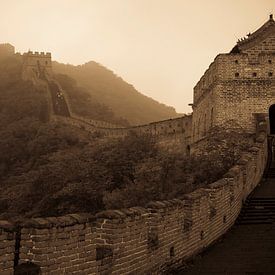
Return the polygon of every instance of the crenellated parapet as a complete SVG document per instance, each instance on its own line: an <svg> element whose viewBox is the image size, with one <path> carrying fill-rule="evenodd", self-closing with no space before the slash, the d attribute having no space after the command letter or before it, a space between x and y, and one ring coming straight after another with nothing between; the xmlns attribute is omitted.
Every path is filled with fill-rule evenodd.
<svg viewBox="0 0 275 275"><path fill-rule="evenodd" d="M194 88L193 110L192 143L196 143L204 138L212 126L222 125L226 125L226 121L234 120L246 131L250 133L255 133L255 121L254 114L261 113L268 113L269 107L274 104L275 98L274 88L275 82L275 24L272 14L268 21L259 29L238 42L236 46L232 49L230 53L218 55L206 71Z"/></svg>
<svg viewBox="0 0 275 275"><path fill-rule="evenodd" d="M45 74L50 75L52 74L52 66L51 53L47 52L36 52L28 51L22 55L23 63L23 73L22 75L24 80L30 80L34 81L34 79L43 78L45 78Z"/></svg>
<svg viewBox="0 0 275 275"><path fill-rule="evenodd" d="M51 58L51 53L49 52L40 52L34 51L36 52L30 51L27 52L22 55L24 56L38 58L43 58L43 57L47 58Z"/></svg>
<svg viewBox="0 0 275 275"><path fill-rule="evenodd" d="M85 213L77 214L70 214L58 217L48 217L28 219L13 223L5 221L0 221L0 238L1 242L0 261L6 264L0 266L0 274L13 274L13 266L31 262L41 269L42 274L54 273L59 274L83 273L88 274L157 274L168 272L170 267L175 267L210 246L230 229L236 220L242 207L242 203L258 184L264 172L267 160L267 140L265 131L259 133L255 143L249 151L244 153L237 165L233 167L221 178L205 187L196 190L177 199L150 202L146 207L135 207L124 209L103 211L93 215Z"/></svg>

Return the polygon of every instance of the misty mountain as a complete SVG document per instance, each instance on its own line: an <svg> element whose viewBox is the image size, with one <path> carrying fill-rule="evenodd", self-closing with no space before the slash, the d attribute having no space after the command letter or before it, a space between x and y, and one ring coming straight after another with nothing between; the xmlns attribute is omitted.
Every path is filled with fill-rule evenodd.
<svg viewBox="0 0 275 275"><path fill-rule="evenodd" d="M107 106L114 113L115 117L126 119L131 125L145 124L150 122L172 118L179 116L173 107L170 107L160 103L155 100L140 93L131 85L126 82L120 77L110 70L103 66L95 62L91 61L83 65L76 66L63 64L56 62L52 62L53 71L58 74L64 74L69 76L77 81L77 85L86 89L99 105Z"/></svg>
<svg viewBox="0 0 275 275"><path fill-rule="evenodd" d="M88 89L81 87L77 84L76 80L64 74L55 74L55 78L61 86L63 90L65 90L68 98L68 102L73 113L73 114L77 115L81 117L88 118L95 120L107 122L118 125L123 126L129 126L129 122L125 119L121 117L117 117L111 109L110 107L105 105L106 104L99 103L98 99L88 91Z"/></svg>

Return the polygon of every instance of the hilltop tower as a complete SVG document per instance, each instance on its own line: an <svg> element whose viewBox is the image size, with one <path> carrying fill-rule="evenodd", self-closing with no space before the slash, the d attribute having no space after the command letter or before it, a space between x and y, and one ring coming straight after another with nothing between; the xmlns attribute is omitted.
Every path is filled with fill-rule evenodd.
<svg viewBox="0 0 275 275"><path fill-rule="evenodd" d="M40 52L42 53L29 51L28 52L23 54L22 59L23 57L23 77L24 79L28 78L32 75L34 75L39 78L44 77L47 75L51 75L52 74L51 53L47 52L48 53Z"/></svg>
<svg viewBox="0 0 275 275"><path fill-rule="evenodd" d="M194 88L193 102L192 143L196 142L204 138L211 127L217 125L226 124L230 120L236 120L246 131L251 133L255 132L256 118L257 114L261 114L267 117L271 114L270 118L271 132L275 133L275 101L275 23L272 15L270 15L269 20L256 31L239 40L230 53L218 55L201 78Z"/></svg>

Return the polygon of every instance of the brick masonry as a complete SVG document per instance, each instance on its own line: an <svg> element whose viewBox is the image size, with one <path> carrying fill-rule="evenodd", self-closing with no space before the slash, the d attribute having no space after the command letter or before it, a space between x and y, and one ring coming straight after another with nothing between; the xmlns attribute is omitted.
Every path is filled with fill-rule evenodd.
<svg viewBox="0 0 275 275"><path fill-rule="evenodd" d="M272 17L260 28L252 34L238 42L231 52L227 54L219 54L202 77L194 88L192 132L192 143L204 138L210 128L215 125L226 125L227 120L234 120L248 132L252 133L255 132L255 118L254 114L260 113L264 113L268 115L269 107L275 103L275 23Z"/></svg>
<svg viewBox="0 0 275 275"><path fill-rule="evenodd" d="M39 265L43 274L140 274L157 273L179 263L204 249L220 237L232 226L240 211L243 202L251 191L256 187L262 176L267 158L267 141L265 132L260 132L253 147L251 147L249 152L245 152L239 163L234 167L220 180L186 195L179 199L149 203L146 208L136 207L127 209L103 211L94 216L87 214L73 214L60 217L36 218L19 223L16 227L9 223L1 221L0 274L12 274L13 263L15 248L15 231L20 232L19 264L30 261Z"/></svg>
<svg viewBox="0 0 275 275"><path fill-rule="evenodd" d="M13 273L15 246L15 229L14 225L7 221L0 221L0 274L3 275L12 275Z"/></svg>
<svg viewBox="0 0 275 275"><path fill-rule="evenodd" d="M256 131L256 123L257 114L266 114L271 104L275 103L274 77L275 27L272 17L268 22L246 39L239 42L229 54L219 54L194 89L193 115L131 128L116 128L85 121L75 117L69 118L53 117L57 120L60 119L68 123L92 132L99 131L108 136L123 136L132 131L151 134L158 137L160 146L176 148L186 148L189 144L196 143L205 137L212 126L223 124L232 119L235 120L249 132L257 132L258 136L254 145L242 157L238 164L234 167L220 180L186 195L179 199L151 203L145 208L136 207L127 209L105 211L93 216L86 214L73 214L60 217L38 218L15 224L0 220L0 274L13 274L14 258L19 256L19 264L30 261L40 265L43 274L140 274L155 273L177 264L204 249L225 233L234 223L240 211L243 202L258 184L263 174L267 159L267 147L266 132ZM15 248L20 242L19 255Z"/></svg>
<svg viewBox="0 0 275 275"><path fill-rule="evenodd" d="M189 151L194 152L193 147L206 137L211 127L223 124L226 128L228 120L235 120L246 132L255 133L255 129L256 122L255 118L257 114L264 114L268 117L269 107L275 103L275 22L271 16L270 19L260 28L246 38L239 41L229 54L219 54L211 64L194 88L193 105L193 114L179 118L126 128L115 127L99 122L84 120L73 115L69 123L82 128L94 131L98 131L109 137L125 136L130 130L140 134L145 133L150 134L156 137L161 147L170 150L179 151L185 153Z"/></svg>
<svg viewBox="0 0 275 275"><path fill-rule="evenodd" d="M66 96L66 92L63 93L68 107L70 111L71 117L63 120L66 123L73 125L91 132L99 132L108 137L119 137L124 136L131 131L141 134L145 133L156 137L161 147L165 149L183 152L193 152L192 146L205 138L211 127L218 125L227 125L227 121L234 120L248 132L255 133L255 114L266 114L268 117L268 112L271 105L275 104L275 23L271 15L269 20L255 32L240 40L230 53L224 54L219 54L211 64L194 88L193 103L193 113L182 117L163 121L155 122L149 124L124 128L101 121L89 120L77 116L71 112L69 101ZM22 55L23 63L23 78L31 80L36 86L40 75L39 71L42 69L48 79L54 80L51 65L51 53L28 52ZM6 49L8 47L2 44L2 48ZM53 119L62 119L53 116Z"/></svg>
<svg viewBox="0 0 275 275"><path fill-rule="evenodd" d="M133 132L139 135L144 134L150 135L156 139L156 141L160 148L166 151L186 153L191 142L192 115L187 115L178 118L155 122L145 125L136 126L125 128L117 127L113 125L111 126L104 122L89 120L77 117L73 115L69 118L57 116L52 116L52 120L58 121L82 129L91 133L99 133L106 137L113 138L117 138L124 137L131 132Z"/></svg>

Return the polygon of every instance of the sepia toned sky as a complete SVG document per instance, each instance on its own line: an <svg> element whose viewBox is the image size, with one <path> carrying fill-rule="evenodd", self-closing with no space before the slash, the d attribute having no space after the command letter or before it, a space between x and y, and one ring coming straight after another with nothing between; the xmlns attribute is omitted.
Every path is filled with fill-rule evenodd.
<svg viewBox="0 0 275 275"><path fill-rule="evenodd" d="M224 53L230 51L237 39L255 30L267 21L270 13L275 13L275 0L144 0L0 0L0 43L9 42L15 46L17 51L24 52L28 50L52 52L53 59L64 63L80 64L93 60L107 67L133 85L141 92L161 102L175 107L178 112L192 112L188 104L192 102L193 88L199 79L218 53Z"/></svg>

